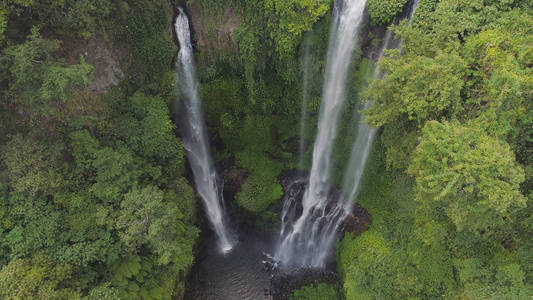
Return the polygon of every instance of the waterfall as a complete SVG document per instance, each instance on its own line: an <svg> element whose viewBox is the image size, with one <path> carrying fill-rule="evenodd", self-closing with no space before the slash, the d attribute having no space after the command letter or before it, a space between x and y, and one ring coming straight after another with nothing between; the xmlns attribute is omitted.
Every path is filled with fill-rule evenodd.
<svg viewBox="0 0 533 300"><path fill-rule="evenodd" d="M344 175L343 189L347 196L345 206L346 211L350 211L359 191L360 184L368 156L370 152L372 143L376 133L377 129L369 127L364 120L364 118L361 118L356 139L353 145L351 154L347 169ZM379 55L378 60L383 56L386 49L390 49L394 47L393 42L393 33L389 30L387 30ZM413 0L409 13L407 21L410 26L420 0ZM384 76L381 72L379 66L375 66L372 78L378 79ZM365 101L363 110L370 108L371 104L369 101ZM400 45L395 45L401 48L401 42Z"/></svg>
<svg viewBox="0 0 533 300"><path fill-rule="evenodd" d="M335 220L345 213L342 207L338 206L329 209L327 203L329 191L329 183L332 146L337 133L338 118L344 103L346 81L353 51L355 47L358 33L358 29L363 17L366 0L347 0L335 2L334 15L328 49L327 62L317 134L313 150L313 159L309 183L302 202L302 213L290 229L285 231L280 238L280 244L275 257L285 265L291 264L315 267L322 267L331 247L330 241Z"/></svg>
<svg viewBox="0 0 533 300"><path fill-rule="evenodd" d="M408 24L410 25L411 23L417 8L419 8L418 7L420 0L413 0L413 1L410 12L408 19Z"/></svg>
<svg viewBox="0 0 533 300"><path fill-rule="evenodd" d="M359 192L360 184L367 160L377 129L368 127L363 117L361 117L360 122L358 126L356 139L352 147L352 151L344 176L343 189L347 196L344 203L343 203L345 211L351 211L353 204L358 192ZM378 60L383 56L386 49L390 49L393 35L391 31L387 31L379 54ZM381 74L379 67L375 66L372 78L379 78ZM371 105L370 101L365 101L363 109L368 109Z"/></svg>
<svg viewBox="0 0 533 300"><path fill-rule="evenodd" d="M193 53L190 37L189 22L186 15L180 7L179 13L175 20L175 30L180 47L177 63L178 65L178 84L183 95L181 104L180 127L182 130L182 139L193 174L196 190L203 202L207 216L219 239L219 245L224 253L232 249L232 242L229 237L225 224L223 201L217 182L217 178L208 146L208 140L202 113L200 99L198 93L198 85L195 76Z"/></svg>
<svg viewBox="0 0 533 300"><path fill-rule="evenodd" d="M310 36L311 35L307 34L305 40L303 66L303 73L302 96L302 107L300 123L300 130L299 153L299 167L303 168L304 161L305 141L305 132L307 120L307 110L309 94L309 72L311 61L311 55Z"/></svg>
<svg viewBox="0 0 533 300"><path fill-rule="evenodd" d="M299 208L293 197L286 197L282 210L282 229L280 235L280 244L275 257L283 264L312 267L323 267L337 236L337 231L348 214L352 211L354 202L357 196L365 167L377 129L370 128L362 117L358 126L356 139L353 144L352 151L344 176L343 186L344 196L340 196L330 191L329 182L332 145L337 132L338 117L345 99L345 88L348 69L364 7L366 1L346 0L337 2L335 8L329 47L325 82L323 92L318 131L314 147L312 167L308 185L303 197L300 217L292 224ZM384 55L385 50L394 47L392 31L387 31L378 59ZM420 0L414 0L409 12L408 24L410 24ZM379 78L384 75L380 71L379 67L375 67L372 78ZM366 101L362 109L368 109L372 103Z"/></svg>

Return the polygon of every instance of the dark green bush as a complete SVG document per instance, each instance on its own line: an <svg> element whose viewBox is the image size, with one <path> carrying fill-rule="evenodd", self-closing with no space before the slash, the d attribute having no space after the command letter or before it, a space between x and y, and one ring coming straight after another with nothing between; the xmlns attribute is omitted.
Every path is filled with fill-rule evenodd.
<svg viewBox="0 0 533 300"><path fill-rule="evenodd" d="M373 25L383 25L388 24L393 21L396 16L401 12L408 0L368 0L367 5L368 11Z"/></svg>
<svg viewBox="0 0 533 300"><path fill-rule="evenodd" d="M137 82L141 85L154 81L155 78L160 78L162 71L171 68L173 59L175 55L173 48L172 41L165 35L163 31L166 25L166 18L163 12L157 12L150 18L140 15L133 15L129 17L128 24L128 38L131 39L136 46L133 50L133 59L132 66L135 70L133 75Z"/></svg>
<svg viewBox="0 0 533 300"><path fill-rule="evenodd" d="M311 285L305 286L293 292L292 300L324 300L322 299L334 300L343 299L340 294L338 288L335 286L324 283L321 283L317 285Z"/></svg>

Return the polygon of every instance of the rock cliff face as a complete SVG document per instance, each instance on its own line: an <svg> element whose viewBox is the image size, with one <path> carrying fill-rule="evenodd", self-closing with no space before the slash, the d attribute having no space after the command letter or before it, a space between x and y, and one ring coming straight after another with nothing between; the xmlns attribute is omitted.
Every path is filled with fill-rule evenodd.
<svg viewBox="0 0 533 300"><path fill-rule="evenodd" d="M88 61L96 68L93 72L93 79L90 85L90 88L97 91L100 91L111 85L116 85L124 75L124 74L119 64L119 60L121 59L121 53L110 46L101 36L97 35L92 37L89 41L87 49Z"/></svg>
<svg viewBox="0 0 533 300"><path fill-rule="evenodd" d="M241 23L241 17L235 11L231 3L224 7L222 13L215 14L214 12L206 9L199 4L199 2L195 2L187 7L187 12L190 16L193 38L195 49L201 56L197 64L201 65L212 62L221 53L231 53L236 56L238 52L237 44L234 41L234 33Z"/></svg>
<svg viewBox="0 0 533 300"><path fill-rule="evenodd" d="M88 40L65 40L63 48L68 63L78 63L81 55L90 64L94 67L92 74L92 80L90 84L90 89L97 92L101 92L110 86L118 84L120 80L124 77L124 73L120 65L120 61L128 54L124 49L120 49L109 41L105 39L102 35L97 33L92 35Z"/></svg>
<svg viewBox="0 0 533 300"><path fill-rule="evenodd" d="M207 53L211 59L216 55L216 51L238 51L237 45L233 39L235 31L243 21L242 18L230 2L224 7L222 13L217 13L203 7L196 1L186 7L187 12L190 16L193 38L197 51ZM379 45L385 34L386 30L386 26L372 26L367 11L365 11L363 21L361 25L360 44L363 56L374 60L378 59L379 51ZM396 23L408 12L408 5L405 9L397 18Z"/></svg>

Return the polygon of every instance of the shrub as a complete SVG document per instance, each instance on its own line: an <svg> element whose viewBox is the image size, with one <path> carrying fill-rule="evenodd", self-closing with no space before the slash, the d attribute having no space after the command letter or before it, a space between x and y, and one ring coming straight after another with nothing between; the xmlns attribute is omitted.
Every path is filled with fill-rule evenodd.
<svg viewBox="0 0 533 300"><path fill-rule="evenodd" d="M373 25L384 25L389 23L393 21L397 14L401 12L403 8L408 1L406 0L368 0L367 5L368 11Z"/></svg>
<svg viewBox="0 0 533 300"><path fill-rule="evenodd" d="M320 283L317 285L311 285L305 286L295 291L294 292L291 298L293 300L317 300L328 299L333 300L338 299L342 299L338 289L336 286L331 285L324 283Z"/></svg>

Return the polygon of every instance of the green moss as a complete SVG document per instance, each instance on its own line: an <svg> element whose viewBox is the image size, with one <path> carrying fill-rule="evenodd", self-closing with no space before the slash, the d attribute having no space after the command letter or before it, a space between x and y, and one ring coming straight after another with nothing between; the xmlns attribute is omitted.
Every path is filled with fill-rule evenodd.
<svg viewBox="0 0 533 300"><path fill-rule="evenodd" d="M249 151L245 151L237 154L237 163L241 166L249 170L249 175L242 187L242 191L237 194L236 199L238 205L253 213L260 214L267 210L269 206L281 198L282 194L282 188L276 179L282 168L282 164L275 160L268 158L265 153Z"/></svg>
<svg viewBox="0 0 533 300"><path fill-rule="evenodd" d="M378 138L375 142L371 155L368 159L361 185L361 189L356 201L372 215L372 227L387 232L387 236L395 237L399 240L412 225L414 212L416 204L412 201L413 195L414 180L410 177L397 170L388 170L385 165L385 147Z"/></svg>
<svg viewBox="0 0 533 300"><path fill-rule="evenodd" d="M334 184L341 184L346 170L346 165L350 158L353 149L353 145L357 137L358 128L360 120L360 115L359 111L363 108L359 95L360 91L364 89L368 80L372 78L375 65L373 61L366 58L360 60L356 57L354 64L357 68L357 71L350 75L349 81L352 83L347 89L346 107L341 117L343 119L339 123L339 132L333 148L333 157L332 155L333 164L332 177L331 182Z"/></svg>
<svg viewBox="0 0 533 300"><path fill-rule="evenodd" d="M245 182L242 187L242 191L236 195L237 204L247 210L258 214L263 212L273 203L280 199L283 193L280 185L275 181L266 173L256 173L250 176Z"/></svg>
<svg viewBox="0 0 533 300"><path fill-rule="evenodd" d="M294 292L290 300L338 300L343 299L342 295L337 286L324 283L320 283L317 285L311 285L305 286L295 291Z"/></svg>
<svg viewBox="0 0 533 300"><path fill-rule="evenodd" d="M203 107L205 119L212 132L221 131L228 132L227 137L231 137L230 131L238 130L239 120L242 113L241 109L245 103L244 83L237 78L232 78L228 76L225 78L216 78L200 85L200 91L203 102ZM231 146L233 149L233 142Z"/></svg>
<svg viewBox="0 0 533 300"><path fill-rule="evenodd" d="M224 124L220 133L229 153L234 153L236 160L236 164L241 167L247 169L249 175L243 184L241 192L236 195L237 204L245 209L258 215L263 214L271 204L280 199L282 192L281 187L278 182L277 177L283 168L284 153L278 146L280 134L275 124L276 118L249 114L242 122L238 117L222 113L220 121Z"/></svg>

